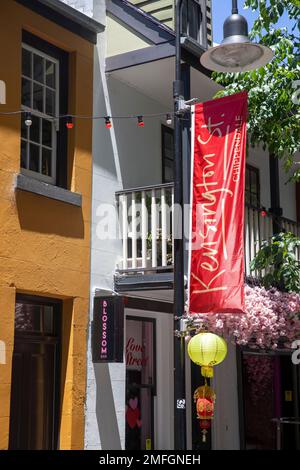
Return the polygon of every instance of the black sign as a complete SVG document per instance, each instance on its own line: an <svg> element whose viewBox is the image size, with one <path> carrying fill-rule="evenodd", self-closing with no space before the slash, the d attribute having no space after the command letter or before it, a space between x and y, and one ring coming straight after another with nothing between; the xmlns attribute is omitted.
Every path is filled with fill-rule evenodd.
<svg viewBox="0 0 300 470"><path fill-rule="evenodd" d="M92 326L92 348L93 362L99 363L116 362L123 362L124 344L124 307L123 298L118 296L112 296L108 297L94 297L94 316Z"/></svg>

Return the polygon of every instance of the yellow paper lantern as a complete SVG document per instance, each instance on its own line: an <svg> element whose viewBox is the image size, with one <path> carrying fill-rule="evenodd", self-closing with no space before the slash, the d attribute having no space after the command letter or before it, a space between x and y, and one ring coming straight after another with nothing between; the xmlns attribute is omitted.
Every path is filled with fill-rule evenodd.
<svg viewBox="0 0 300 470"><path fill-rule="evenodd" d="M213 378L213 366L214 366L222 362L225 358L227 354L227 345L225 340L217 335L212 333L206 332L202 332L192 337L188 344L188 353L191 360L198 365L201 366L201 374L205 377Z"/></svg>

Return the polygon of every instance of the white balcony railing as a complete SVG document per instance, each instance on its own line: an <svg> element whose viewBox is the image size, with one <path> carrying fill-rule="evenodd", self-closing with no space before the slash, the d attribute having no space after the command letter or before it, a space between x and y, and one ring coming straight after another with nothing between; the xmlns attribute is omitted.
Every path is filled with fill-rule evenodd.
<svg viewBox="0 0 300 470"><path fill-rule="evenodd" d="M123 253L121 266L119 266L120 270L155 270L168 270L172 269L173 259L173 224L172 209L174 202L174 194L173 183L156 186L151 186L127 190L116 193L119 209L119 219L121 232L121 236L123 241Z"/></svg>
<svg viewBox="0 0 300 470"><path fill-rule="evenodd" d="M173 183L124 190L116 193L119 209L119 221L123 246L122 261L118 267L118 272L131 272L164 271L173 269L173 261L174 251L173 236L174 232L172 208L174 203L174 190ZM257 253L263 240L269 239L273 233L273 220L271 215L262 216L261 210L247 205L245 211L245 272L246 276L260 277L260 273L250 271L250 263ZM289 231L300 237L300 227L297 223L284 218L279 218L283 231ZM300 261L300 249L297 254Z"/></svg>

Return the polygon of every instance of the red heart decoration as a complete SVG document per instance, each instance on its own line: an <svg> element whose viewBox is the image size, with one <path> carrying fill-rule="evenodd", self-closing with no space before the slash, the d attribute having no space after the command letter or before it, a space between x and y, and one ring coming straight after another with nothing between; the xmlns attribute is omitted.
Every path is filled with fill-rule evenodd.
<svg viewBox="0 0 300 470"><path fill-rule="evenodd" d="M136 425L140 414L139 409L136 408L134 411L132 408L128 408L126 414L126 419L128 426L133 430Z"/></svg>
<svg viewBox="0 0 300 470"><path fill-rule="evenodd" d="M134 399L130 399L129 401L129 405L134 411L137 408L138 404L138 399L136 396Z"/></svg>

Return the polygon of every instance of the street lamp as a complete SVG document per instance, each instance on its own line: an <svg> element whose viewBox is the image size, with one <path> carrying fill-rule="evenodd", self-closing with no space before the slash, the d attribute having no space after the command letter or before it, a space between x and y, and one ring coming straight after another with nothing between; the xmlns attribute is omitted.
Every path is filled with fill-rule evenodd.
<svg viewBox="0 0 300 470"><path fill-rule="evenodd" d="M237 0L232 0L232 14L225 20L223 28L224 32L224 38L221 44L215 47L209 48L200 58L201 64L208 69L219 72L243 72L262 67L269 63L273 56L273 53L271 49L260 44L251 42L248 36L248 24L246 18L238 13Z"/></svg>
<svg viewBox="0 0 300 470"><path fill-rule="evenodd" d="M221 45L210 49L201 56L201 62L207 69L226 72L235 72L246 71L266 65L273 58L272 50L258 44L251 43L248 36L248 26L247 21L243 16L238 14L237 0L232 0L232 15L224 22L224 39ZM175 43L175 80L173 84L174 108L175 113L174 126L174 205L183 209L183 181L182 148L182 130L181 119L185 109L183 93L183 88L181 64L181 33L182 13L184 0L176 0L175 23L176 38ZM174 402L175 406L174 421L174 446L176 450L186 450L186 444L185 360L185 344L183 335L179 335L174 342ZM174 312L175 330L181 331L181 323L185 308L184 251L184 242L183 211L182 209L181 221L175 221L175 227L179 228L177 236L174 237Z"/></svg>

